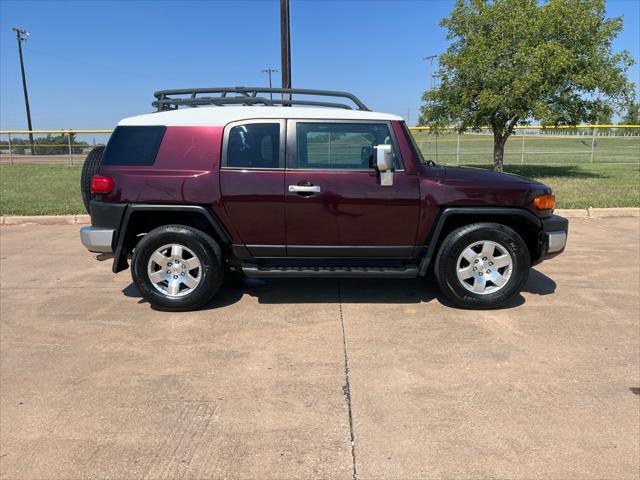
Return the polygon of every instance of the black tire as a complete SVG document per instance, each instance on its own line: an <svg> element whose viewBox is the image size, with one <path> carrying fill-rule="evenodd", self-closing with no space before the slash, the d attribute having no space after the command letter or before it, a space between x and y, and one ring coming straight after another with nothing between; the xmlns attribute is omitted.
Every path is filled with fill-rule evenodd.
<svg viewBox="0 0 640 480"><path fill-rule="evenodd" d="M97 146L91 150L84 162L81 175L81 190L83 202L86 210L90 215L90 202L93 198L93 194L91 192L91 178L98 173L105 146Z"/></svg>
<svg viewBox="0 0 640 480"><path fill-rule="evenodd" d="M198 309L210 301L218 291L222 283L224 275L222 251L220 247L213 238L201 231L188 226L180 225L166 225L155 229L144 236L135 248L132 259L132 278L143 297L147 300L157 309L171 311L185 311ZM183 296L171 296L160 291L149 278L148 268L149 260L155 251L168 244L179 244L194 253L202 267L200 282L190 292Z"/></svg>
<svg viewBox="0 0 640 480"><path fill-rule="evenodd" d="M495 223L477 223L461 227L450 233L445 239L441 245L437 255L434 267L435 276L442 291L452 302L461 307L469 309L490 309L502 307L519 294L528 278L531 264L529 251L524 241L514 230L504 225ZM484 276L487 287L486 293L480 294L469 290L478 281L472 277L467 283L468 287L463 286L463 281L458 278L458 262L463 252L469 247L477 242L487 242L495 242L511 256L511 266L507 281L501 286L486 280L488 276ZM484 264L483 259L477 259L472 262L480 261L480 269L484 271L484 275L491 275L489 263ZM507 274L506 267L501 267L498 273ZM465 260L463 266L475 266ZM477 270L473 275L483 275ZM481 249L482 244L473 248Z"/></svg>

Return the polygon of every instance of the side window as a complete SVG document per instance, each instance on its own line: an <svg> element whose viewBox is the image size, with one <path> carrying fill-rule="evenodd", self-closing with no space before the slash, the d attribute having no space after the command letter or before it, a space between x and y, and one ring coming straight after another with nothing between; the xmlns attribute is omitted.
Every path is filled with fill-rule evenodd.
<svg viewBox="0 0 640 480"><path fill-rule="evenodd" d="M238 168L280 168L279 148L280 136L280 125L277 123L256 123L236 126L232 127L229 133L227 148L226 163L224 166Z"/></svg>
<svg viewBox="0 0 640 480"><path fill-rule="evenodd" d="M310 123L298 122L296 127L298 168L321 169L346 169L367 170L374 167L374 146L382 144L391 144L394 152L394 163L398 166L392 137L387 124L339 123Z"/></svg>
<svg viewBox="0 0 640 480"><path fill-rule="evenodd" d="M140 166L149 166L154 164L159 147L167 127L161 126L118 126L115 130L110 138L102 158L101 163L105 165Z"/></svg>

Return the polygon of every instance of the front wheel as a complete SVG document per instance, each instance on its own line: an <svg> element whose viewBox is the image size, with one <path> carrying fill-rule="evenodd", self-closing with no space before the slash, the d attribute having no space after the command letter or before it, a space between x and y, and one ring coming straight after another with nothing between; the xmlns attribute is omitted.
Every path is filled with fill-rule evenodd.
<svg viewBox="0 0 640 480"><path fill-rule="evenodd" d="M434 269L437 280L443 292L456 304L462 307L471 309L498 308L507 303L520 292L527 280L530 268L530 256L527 246L519 235L512 229L502 224L490 223L476 223L458 228L447 236L441 246L437 255Z"/></svg>
<svg viewBox="0 0 640 480"><path fill-rule="evenodd" d="M132 278L144 298L154 306L162 310L179 311L193 310L201 307L211 300L219 289L223 279L222 254L219 246L210 236L199 230L184 225L166 225L155 229L145 235L136 247L132 259Z"/></svg>

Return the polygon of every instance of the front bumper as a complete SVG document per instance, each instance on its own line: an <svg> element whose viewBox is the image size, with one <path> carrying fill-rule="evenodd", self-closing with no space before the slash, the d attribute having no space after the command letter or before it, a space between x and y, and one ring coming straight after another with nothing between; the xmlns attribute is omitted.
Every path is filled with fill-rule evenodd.
<svg viewBox="0 0 640 480"><path fill-rule="evenodd" d="M562 253L565 249L568 235L568 219L553 214L552 216L542 219L542 231L541 235L542 249L542 256L541 260L545 260L556 256Z"/></svg>
<svg viewBox="0 0 640 480"><path fill-rule="evenodd" d="M112 245L115 232L115 229L111 229L91 226L86 226L81 228L80 232L81 242L89 251L97 253L113 253Z"/></svg>

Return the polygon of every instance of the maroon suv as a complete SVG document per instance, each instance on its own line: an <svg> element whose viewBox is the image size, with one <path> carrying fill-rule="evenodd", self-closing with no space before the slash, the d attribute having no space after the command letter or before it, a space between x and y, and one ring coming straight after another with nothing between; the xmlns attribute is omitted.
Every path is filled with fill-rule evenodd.
<svg viewBox="0 0 640 480"><path fill-rule="evenodd" d="M469 308L499 307L519 293L527 279L530 267L565 250L568 220L554 215L555 198L550 187L524 178L477 169L444 167L424 159L401 117L369 111L361 101L349 93L299 89L213 88L156 92L153 104L159 112L124 119L119 123L106 146L95 149L86 160L82 178L83 193L93 224L80 230L82 242L90 251L113 257L113 273L125 270L131 258L132 278L144 297L157 307L170 310L188 310L203 306L218 292L226 271L239 271L254 277L417 277L433 271L443 292L456 304Z"/></svg>

